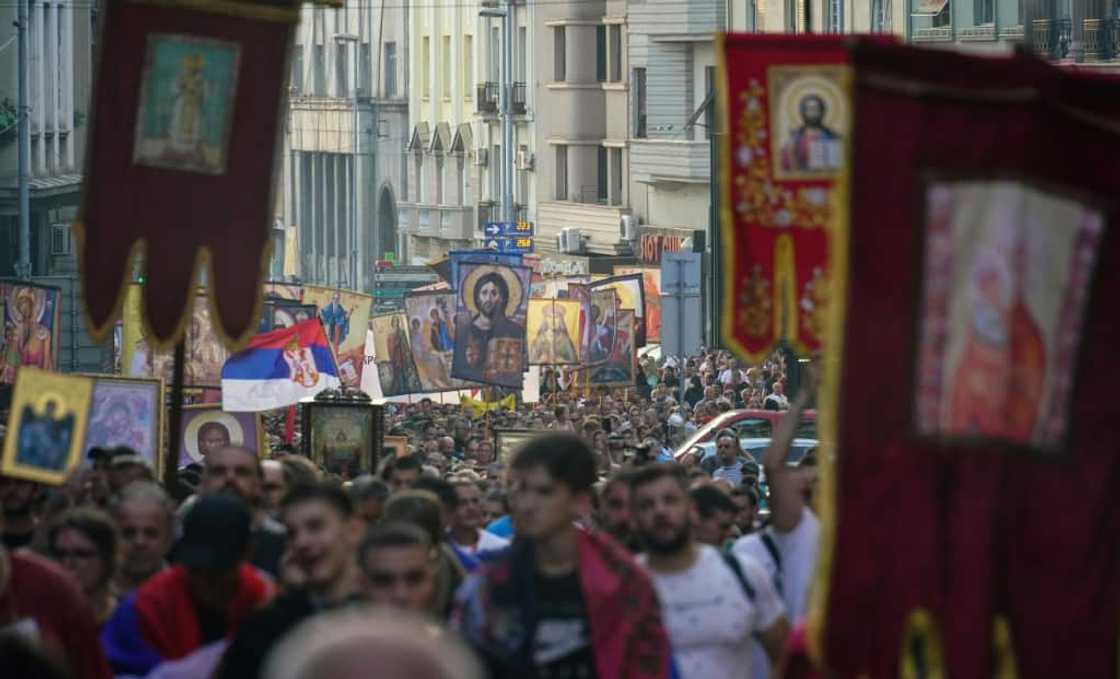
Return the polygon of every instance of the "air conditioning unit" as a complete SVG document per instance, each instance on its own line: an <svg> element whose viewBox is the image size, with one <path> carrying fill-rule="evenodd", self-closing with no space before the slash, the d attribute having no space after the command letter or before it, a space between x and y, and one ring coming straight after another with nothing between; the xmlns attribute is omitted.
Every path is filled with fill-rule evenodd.
<svg viewBox="0 0 1120 679"><path fill-rule="evenodd" d="M558 249L561 254L578 254L583 252L583 236L579 229L571 227L567 227L562 229L557 237L558 241Z"/></svg>
<svg viewBox="0 0 1120 679"><path fill-rule="evenodd" d="M620 220L620 241L627 242L633 242L638 240L639 236L639 219L636 215L628 214L623 214Z"/></svg>
<svg viewBox="0 0 1120 679"><path fill-rule="evenodd" d="M534 169L535 155L523 146L518 151L516 159L516 169L524 171L531 171Z"/></svg>
<svg viewBox="0 0 1120 679"><path fill-rule="evenodd" d="M489 155L489 149L482 148L475 151L475 165L477 166L484 167L488 165Z"/></svg>

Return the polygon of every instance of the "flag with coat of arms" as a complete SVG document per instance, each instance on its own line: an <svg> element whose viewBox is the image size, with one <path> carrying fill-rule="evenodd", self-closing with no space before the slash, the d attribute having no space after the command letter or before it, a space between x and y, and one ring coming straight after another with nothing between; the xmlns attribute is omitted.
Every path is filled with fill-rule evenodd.
<svg viewBox="0 0 1120 679"><path fill-rule="evenodd" d="M258 335L251 340L247 348L229 358L222 368L222 383L223 409L230 412L255 412L279 408L295 404L304 398L312 397L327 388L340 388L337 366L322 325L318 318L312 318L289 327Z"/></svg>

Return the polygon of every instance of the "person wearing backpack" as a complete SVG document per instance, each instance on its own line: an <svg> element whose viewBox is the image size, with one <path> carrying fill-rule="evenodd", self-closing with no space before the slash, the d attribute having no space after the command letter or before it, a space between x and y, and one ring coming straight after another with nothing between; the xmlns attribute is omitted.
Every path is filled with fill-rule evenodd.
<svg viewBox="0 0 1120 679"><path fill-rule="evenodd" d="M648 551L637 559L650 575L662 606L663 623L668 631L676 669L681 679L704 679L712 677L746 679L752 676L752 639L757 639L766 651L771 663L776 663L781 653L788 631L782 600L765 570L751 558L723 553L714 546L698 543L691 528L697 517L696 505L688 491L688 477L684 468L674 464L655 464L638 469L631 478L631 509L634 525Z"/></svg>

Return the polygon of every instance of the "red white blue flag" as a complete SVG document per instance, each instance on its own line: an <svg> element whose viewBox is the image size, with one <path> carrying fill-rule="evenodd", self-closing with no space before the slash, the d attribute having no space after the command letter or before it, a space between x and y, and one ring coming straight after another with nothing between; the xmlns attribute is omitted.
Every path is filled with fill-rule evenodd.
<svg viewBox="0 0 1120 679"><path fill-rule="evenodd" d="M285 407L317 394L326 388L338 388L340 384L337 367L321 323L316 317L293 325L254 337L246 349L230 357L222 369L223 409L230 412L254 412Z"/></svg>

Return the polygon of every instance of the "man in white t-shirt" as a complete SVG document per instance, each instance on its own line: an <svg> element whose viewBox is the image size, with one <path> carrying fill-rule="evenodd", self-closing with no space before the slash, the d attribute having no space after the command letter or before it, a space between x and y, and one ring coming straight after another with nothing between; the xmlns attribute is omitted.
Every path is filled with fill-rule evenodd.
<svg viewBox="0 0 1120 679"><path fill-rule="evenodd" d="M780 656L788 629L781 600L763 568L749 558L724 554L712 546L696 543L690 530L697 510L688 493L688 477L682 466L657 464L644 467L635 472L631 480L632 512L633 522L648 551L637 559L650 574L662 605L663 622L668 630L676 666L682 679L745 679L752 676L752 637L759 640L773 662Z"/></svg>
<svg viewBox="0 0 1120 679"><path fill-rule="evenodd" d="M770 444L763 456L763 463L770 491L771 522L767 528L742 538L734 544L733 553L753 559L762 565L780 591L791 621L795 624L808 613L810 588L816 566L821 524L811 509L817 476L815 451L809 451L795 468L788 466L786 461L802 413L812 390L811 381L792 403L790 409L777 426ZM754 679L764 679L769 675L764 663L756 663ZM756 648L755 659L761 655Z"/></svg>
<svg viewBox="0 0 1120 679"><path fill-rule="evenodd" d="M451 527L448 537L453 546L465 554L471 555L481 552L501 550L509 545L509 541L485 530L481 527L482 523L482 497L480 488L474 482L467 480L457 480L452 483L458 497L458 504L451 517Z"/></svg>

